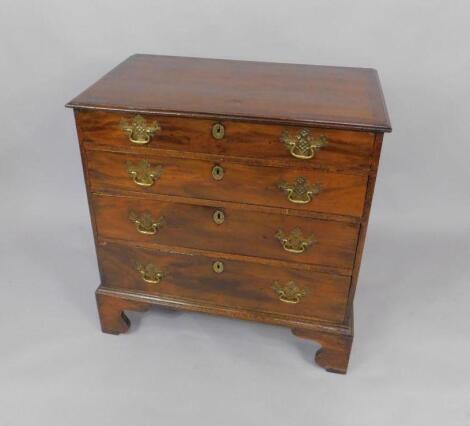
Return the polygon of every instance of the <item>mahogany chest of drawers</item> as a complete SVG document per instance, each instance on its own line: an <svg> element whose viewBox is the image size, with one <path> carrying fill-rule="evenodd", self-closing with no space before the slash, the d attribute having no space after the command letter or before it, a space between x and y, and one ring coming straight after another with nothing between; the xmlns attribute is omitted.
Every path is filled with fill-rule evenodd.
<svg viewBox="0 0 470 426"><path fill-rule="evenodd" d="M345 68L141 55L133 55L68 104L74 109L102 283L95 293L103 332L117 334L127 331L130 323L123 311L146 311L153 304L287 326L298 336L318 341L323 346L316 354L316 362L329 371L346 373L353 336L353 303L384 132L392 131L375 69Z"/></svg>

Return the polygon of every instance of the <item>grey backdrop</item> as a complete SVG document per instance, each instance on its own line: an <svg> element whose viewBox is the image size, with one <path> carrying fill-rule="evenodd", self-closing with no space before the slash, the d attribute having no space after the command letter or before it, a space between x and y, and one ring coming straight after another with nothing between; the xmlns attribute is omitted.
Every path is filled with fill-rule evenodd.
<svg viewBox="0 0 470 426"><path fill-rule="evenodd" d="M0 0L0 122L1 128L0 179L1 202L0 277L0 425L16 425L229 425L414 425L466 426L470 425L469 217L469 156L470 76L469 29L470 6L468 0L270 1L241 0L197 1L119 1L115 0L41 1ZM348 376L330 375L311 363L317 345L294 338L287 329L187 313L172 313L156 310L144 315L132 315L135 324L130 334L117 337L100 333L93 293L99 282L72 112L62 105L130 54L137 52L284 62L373 67L379 71L395 132L386 136L356 303L356 335Z"/></svg>

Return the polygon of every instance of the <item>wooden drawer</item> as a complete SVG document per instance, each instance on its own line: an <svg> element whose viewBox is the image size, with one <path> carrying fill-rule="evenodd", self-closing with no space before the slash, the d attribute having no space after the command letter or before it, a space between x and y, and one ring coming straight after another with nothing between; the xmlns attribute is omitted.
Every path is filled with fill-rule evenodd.
<svg viewBox="0 0 470 426"><path fill-rule="evenodd" d="M283 132L287 131L288 135L294 138L299 135L300 127L251 123L227 120L223 120L224 134L223 139L215 139L212 135L212 126L220 121L155 115L144 116L148 126L157 119L161 129L151 139L148 144L140 145L130 142L128 134L122 130L120 123L123 119L131 123L136 114L115 113L98 111L80 111L77 117L77 123L81 133L82 140L87 144L94 146L103 145L123 149L138 147L145 151L157 149L185 151L184 152L222 155L226 157L244 157L262 160L278 160L288 164L305 166L331 166L341 169L369 169L374 138L373 133L309 128L310 135L314 140L322 136L326 137L327 145L316 150L313 159L301 159L293 157L288 147L282 140ZM311 156L312 150L301 151L299 145L292 148L295 155Z"/></svg>
<svg viewBox="0 0 470 426"><path fill-rule="evenodd" d="M344 318L350 281L350 277L335 275L228 260L223 260L223 272L217 273L213 271L213 263L218 259L204 256L169 253L160 251L107 243L98 247L103 282L102 286L132 290L171 299L179 299L214 305L282 314L301 317L315 317L323 320L341 322ZM145 282L138 267L148 268L149 263L164 272L164 276L158 284ZM284 292L283 299L294 303L288 303L280 300L282 290ZM147 273L146 278L153 279L153 275Z"/></svg>
<svg viewBox="0 0 470 426"><path fill-rule="evenodd" d="M303 170L286 168L251 166L223 161L216 163L207 161L155 156L144 156L93 150L88 150L86 155L92 192L109 191L115 192L130 191L142 193L171 195L211 200L230 201L247 204L270 206L360 217L363 210L367 176L332 173L316 170ZM319 193L311 196L311 201L306 204L298 204L289 201L287 192L279 187L283 184L296 185L302 177L306 179L306 184L301 186L315 190L318 185L321 189ZM129 173L129 167L141 173L140 181L150 182L151 186L146 187L137 185ZM159 175L152 184L152 179L147 180L149 170ZM214 179L214 170L215 166L223 168L223 178L221 171Z"/></svg>
<svg viewBox="0 0 470 426"><path fill-rule="evenodd" d="M130 197L94 195L93 200L97 228L99 237L124 240L139 243L156 244L175 246L303 263L322 265L335 268L340 268L350 274L352 269L357 241L358 226L354 224L283 215L278 215L233 208L219 208L168 202ZM296 241L292 231L300 228L303 242ZM303 249L302 253L292 253Z"/></svg>

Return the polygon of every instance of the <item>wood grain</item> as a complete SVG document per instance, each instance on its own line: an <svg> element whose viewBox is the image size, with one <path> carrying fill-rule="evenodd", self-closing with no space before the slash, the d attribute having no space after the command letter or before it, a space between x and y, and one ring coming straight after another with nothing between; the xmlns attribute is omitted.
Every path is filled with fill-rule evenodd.
<svg viewBox="0 0 470 426"><path fill-rule="evenodd" d="M367 229L383 136L391 128L376 70L366 69L265 63L143 55L133 55L67 105L74 110L101 279L96 295L102 330L107 333L118 334L127 331L130 322L123 311L144 311L155 305L289 326L296 335L317 341L322 345L315 358L318 364L329 371L343 373L347 371L353 336L353 305ZM321 148L311 160L293 158L279 137L286 129L291 135L307 127L314 137L326 136L329 144ZM121 118L131 119L137 113L160 123L161 131L145 147L132 144L120 127ZM323 188L308 205L292 204L279 186L281 182L292 183L301 176ZM296 228L314 237L315 243L301 255L284 251L275 236L279 228L287 233ZM151 187L145 188L134 183L126 168L128 160L136 164L141 160L148 160L152 166L162 165L163 173ZM129 219L130 211L165 217L165 224L156 235L141 235ZM282 286L292 281L304 292L296 303L283 303L273 286L275 280ZM149 284L143 280L137 266L153 263L166 273L161 284ZM211 134L212 124L221 121L225 129L225 137L217 141ZM214 224L213 213L217 208L225 214L224 224ZM223 167L224 177L216 181L212 174L213 166ZM213 272L214 261L223 262L223 273Z"/></svg>
<svg viewBox="0 0 470 426"><path fill-rule="evenodd" d="M254 120L290 122L296 124L335 127L345 127L358 130L390 131L391 127L377 73L372 69L269 63L148 55L133 55L72 101L67 106L77 108L160 112L172 115L224 117Z"/></svg>
<svg viewBox="0 0 470 426"><path fill-rule="evenodd" d="M136 197L93 195L93 201L99 238L119 239L135 243L141 243L177 246L282 260L291 262L321 265L346 269L351 273L355 253L358 227L354 224L255 212L233 208L218 208L177 203L167 203L156 200L143 199ZM280 230L288 233L298 227L305 237L313 235L315 242L303 253L295 254L285 251L275 234ZM135 224L129 218L130 211L138 214L149 213L156 220L163 217L166 224L154 235L146 235L138 232ZM222 224L215 223L213 217L216 211L224 212L224 220Z"/></svg>
<svg viewBox="0 0 470 426"><path fill-rule="evenodd" d="M315 330L302 328L296 328L292 329L292 333L300 337L313 340L321 344L321 348L315 353L315 360L318 365L330 372L342 374L346 374L348 367L351 349L353 341L353 330L351 325L349 330L345 332L337 332L340 330L336 330L333 332L327 332L319 330Z"/></svg>
<svg viewBox="0 0 470 426"><path fill-rule="evenodd" d="M289 168L261 167L252 167L241 164L221 161L215 164L205 161L166 157L144 156L96 151L87 151L88 167L92 191L122 193L129 191L148 194L154 193L212 200L230 201L255 205L262 205L358 217L362 215L367 177L358 175L350 175L307 170L300 171ZM306 177L311 184L320 184L323 189L309 204L295 204L288 201L287 196L278 186L283 180L292 183L300 176ZM143 159L148 160L152 166L163 166L163 173L152 187L142 187L135 184L127 171L126 161L136 164ZM217 165L224 168L224 178L216 182L212 176L212 168Z"/></svg>
<svg viewBox="0 0 470 426"><path fill-rule="evenodd" d="M137 146L129 141L128 135L120 128L121 119L131 121L135 114L115 113L104 111L79 111L77 119L83 140L89 147L108 147L118 149L139 149L142 154L150 154L156 150L171 150L188 153L199 153L222 156L226 158L247 158L265 161L281 161L285 164L295 167L332 167L339 171L368 170L370 166L374 137L372 133L325 129L309 129L313 138L324 136L328 139L328 145L318 150L313 159L298 159L293 157L280 138L284 130L293 136L298 134L301 127L259 124L229 120L224 120L225 134L224 139L218 140L213 138L211 132L215 120L197 119L159 115L145 115L148 124L157 120L161 129L147 145Z"/></svg>
<svg viewBox="0 0 470 426"><path fill-rule="evenodd" d="M224 259L224 271L216 274L212 268L214 259L198 255L189 256L184 254L166 252L110 243L100 243L99 248L99 259L103 273L102 287L118 288L188 300L194 300L217 306L234 306L240 308L257 310L259 312L271 312L297 317L309 317L329 321L340 322L344 320L350 281L349 277L255 264L251 264ZM297 305L281 302L272 287L276 279L283 285L292 280L307 293ZM145 265L149 263L154 264L167 274L160 284L149 284L143 280L137 269L138 264Z"/></svg>
<svg viewBox="0 0 470 426"><path fill-rule="evenodd" d="M364 204L364 211L360 226L358 242L356 250L356 257L354 261L354 265L348 305L350 310L352 310L353 303L359 277L359 275L365 243L372 203L376 180L376 174L371 173L368 180L366 196ZM383 134L378 134L376 137L374 147L374 153L372 166L372 170L378 170L383 138Z"/></svg>
<svg viewBox="0 0 470 426"><path fill-rule="evenodd" d="M118 334L127 332L130 326L130 321L123 311L135 311L142 312L148 310L152 305L144 302L132 301L101 293L97 290L96 294L96 298L102 331L109 334Z"/></svg>

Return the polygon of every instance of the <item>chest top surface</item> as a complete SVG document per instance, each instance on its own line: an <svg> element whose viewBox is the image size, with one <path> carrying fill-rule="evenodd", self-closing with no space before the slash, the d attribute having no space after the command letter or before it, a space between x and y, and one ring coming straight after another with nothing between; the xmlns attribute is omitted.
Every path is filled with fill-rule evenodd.
<svg viewBox="0 0 470 426"><path fill-rule="evenodd" d="M258 121L270 121L383 132L392 131L377 73L374 69L288 64L148 55L139 54L131 56L66 105L77 108L160 113L199 117L237 118Z"/></svg>

